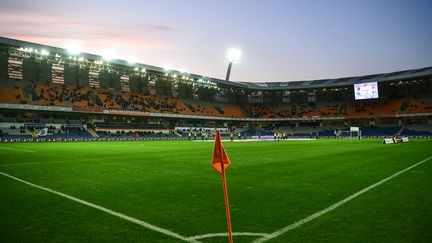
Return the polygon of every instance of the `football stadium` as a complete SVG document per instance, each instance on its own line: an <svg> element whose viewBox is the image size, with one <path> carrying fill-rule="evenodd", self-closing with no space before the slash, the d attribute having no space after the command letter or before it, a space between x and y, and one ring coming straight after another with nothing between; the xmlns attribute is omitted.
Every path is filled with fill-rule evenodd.
<svg viewBox="0 0 432 243"><path fill-rule="evenodd" d="M229 56L226 79L129 61L125 58L111 59L95 54L75 51L59 46L0 36L0 242L432 242L432 66L356 76L274 82L233 81L229 79L232 67L234 72L241 52L235 49Z"/></svg>

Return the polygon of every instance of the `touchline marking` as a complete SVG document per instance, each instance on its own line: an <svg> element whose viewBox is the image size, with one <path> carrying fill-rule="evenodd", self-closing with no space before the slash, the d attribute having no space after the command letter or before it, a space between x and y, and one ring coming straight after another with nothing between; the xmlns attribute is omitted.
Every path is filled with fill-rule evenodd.
<svg viewBox="0 0 432 243"><path fill-rule="evenodd" d="M0 147L0 149L14 150L18 151L27 152L37 152L32 150L21 149L9 147Z"/></svg>
<svg viewBox="0 0 432 243"><path fill-rule="evenodd" d="M85 159L76 159L66 160L48 161L37 162L21 163L14 163L4 164L0 164L0 166L16 166L35 165L42 165L49 164L66 163L81 162L92 161L102 161L106 160L117 159L121 157L110 157L108 158L103 158Z"/></svg>
<svg viewBox="0 0 432 243"><path fill-rule="evenodd" d="M71 200L79 203L96 209L128 221L144 227L163 234L185 241L192 242L199 242L194 239L189 239L189 238L176 233L166 229L162 228L132 217L123 214L103 207L83 200L63 193L41 186L32 183L13 176L2 172L0 174L4 176L14 180L28 185L57 195Z"/></svg>
<svg viewBox="0 0 432 243"><path fill-rule="evenodd" d="M0 164L0 166L14 166L31 165L41 165L48 164L65 163L81 161L86 161L101 160L99 159L74 159L72 160L67 160L49 161L38 162L20 163L14 163L4 164Z"/></svg>
<svg viewBox="0 0 432 243"><path fill-rule="evenodd" d="M192 236L186 239L192 240L195 240L207 238L218 237L224 237L228 236L228 233L226 232L222 233L211 233L200 235ZM259 236L264 237L268 235L267 233L262 233L244 232L233 232L233 236Z"/></svg>
<svg viewBox="0 0 432 243"><path fill-rule="evenodd" d="M352 200L357 197L366 192L382 184L403 173L429 160L432 158L432 156L427 158L396 173L369 186L355 193L336 203L324 209L305 218L292 224L287 226L256 240L252 241L252 243L259 243L267 241L277 237L304 224L325 214Z"/></svg>

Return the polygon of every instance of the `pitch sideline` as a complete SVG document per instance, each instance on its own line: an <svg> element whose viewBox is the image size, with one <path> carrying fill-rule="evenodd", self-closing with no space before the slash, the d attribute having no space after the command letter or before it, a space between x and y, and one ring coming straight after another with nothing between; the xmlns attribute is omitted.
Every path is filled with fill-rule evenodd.
<svg viewBox="0 0 432 243"><path fill-rule="evenodd" d="M106 158L100 159L101 158L87 159L83 158L64 160L46 161L36 162L20 163L16 163L0 164L0 168L2 166L6 167L13 166L17 166L36 165L46 165L53 164L70 163L81 162L94 161L98 161L107 160L118 159L122 157L108 157L110 158Z"/></svg>
<svg viewBox="0 0 432 243"><path fill-rule="evenodd" d="M13 150L25 152L37 152L33 150L22 149L10 147L0 147L0 149Z"/></svg>
<svg viewBox="0 0 432 243"><path fill-rule="evenodd" d="M70 160L60 160L50 161L38 162L20 163L16 163L0 164L0 166L8 167L11 166L17 166L34 165L40 165L51 164L66 163L75 162L88 161L101 160L99 159L72 159Z"/></svg>
<svg viewBox="0 0 432 243"><path fill-rule="evenodd" d="M357 192L334 204L301 220L282 228L253 241L251 243L261 243L270 240L279 236L302 225L327 213L352 200L370 190L384 183L405 172L431 159L432 159L432 156L427 158L398 172L394 173L394 174L375 183Z"/></svg>

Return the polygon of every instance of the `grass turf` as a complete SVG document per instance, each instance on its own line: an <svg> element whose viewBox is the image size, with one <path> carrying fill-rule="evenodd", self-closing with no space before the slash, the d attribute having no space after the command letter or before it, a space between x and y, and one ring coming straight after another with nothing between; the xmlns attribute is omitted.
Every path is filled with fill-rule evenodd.
<svg viewBox="0 0 432 243"><path fill-rule="evenodd" d="M144 142L32 143L0 144L0 171L22 179L96 204L186 236L226 232L226 225L221 178L210 166L213 143L181 141L148 141ZM227 172L227 176L233 231L270 233L323 209L368 186L432 155L432 140L416 140L402 144L382 145L379 140L371 139L362 141L330 140L240 143L224 143L233 164ZM432 159L423 164L377 187L331 212L276 238L272 242L356 241L389 242L400 241L431 242L432 208ZM78 203L29 186L0 175L0 242L27 241L35 242L108 241L175 242L180 240L150 230ZM257 237L238 236L233 238L237 242L249 242ZM225 236L200 240L206 242L226 242Z"/></svg>

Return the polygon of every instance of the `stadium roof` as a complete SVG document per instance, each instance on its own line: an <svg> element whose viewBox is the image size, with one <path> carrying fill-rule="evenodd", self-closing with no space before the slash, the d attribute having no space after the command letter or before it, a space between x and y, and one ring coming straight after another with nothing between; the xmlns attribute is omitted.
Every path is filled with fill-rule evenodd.
<svg viewBox="0 0 432 243"><path fill-rule="evenodd" d="M381 82L414 78L418 78L428 76L432 76L432 66L429 67L386 73L359 76L328 79L297 81L275 82L255 82L233 81L227 81L220 79L208 77L196 74L189 74L187 75L197 80L204 78L219 84L239 88L258 90L289 90L298 89L319 88L345 86L352 85L356 83L371 82ZM70 55L66 49L39 44L4 37L0 37L0 44L9 46L38 49L44 49L51 53L58 53L68 56ZM124 60L116 59L106 62L116 65L143 68L147 70L164 73L182 74L182 72L174 70L166 70L163 68L150 65L137 63L132 64ZM102 56L86 53L80 53L79 56L85 58L93 60L100 60L104 58Z"/></svg>
<svg viewBox="0 0 432 243"><path fill-rule="evenodd" d="M299 81L277 82L260 82L256 83L248 82L240 82L247 85L251 89L296 89L317 88L330 87L345 86L352 85L356 83L373 82L380 82L398 80L408 79L413 78L418 78L432 75L432 66L429 67L386 73L359 76L330 79Z"/></svg>

